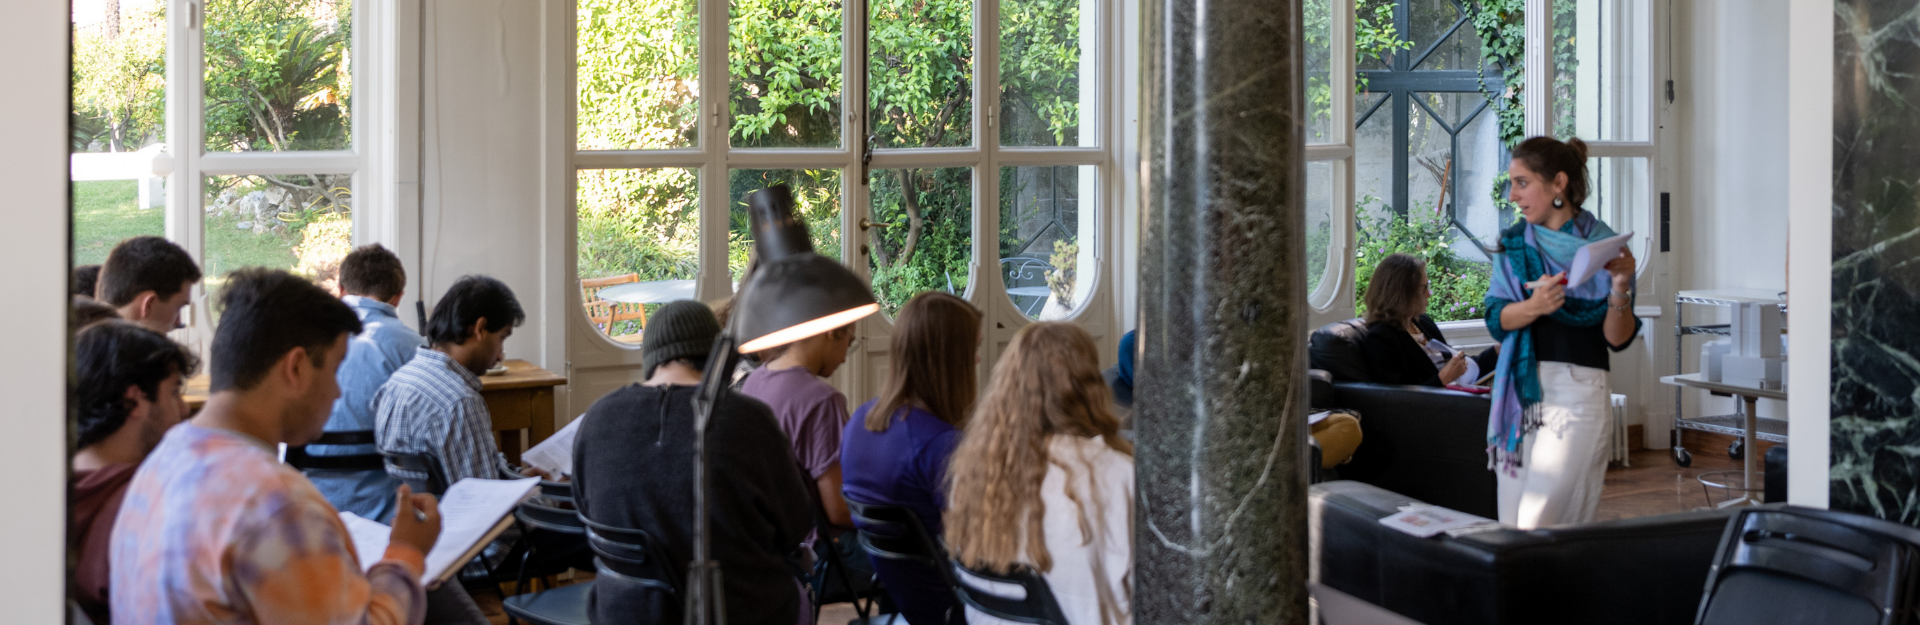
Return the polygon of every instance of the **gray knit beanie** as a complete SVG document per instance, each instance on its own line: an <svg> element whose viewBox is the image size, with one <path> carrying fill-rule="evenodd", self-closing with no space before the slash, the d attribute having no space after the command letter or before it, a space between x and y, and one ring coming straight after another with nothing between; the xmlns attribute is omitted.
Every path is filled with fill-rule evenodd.
<svg viewBox="0 0 1920 625"><path fill-rule="evenodd" d="M692 300L681 300L664 304L647 319L642 341L643 363L643 378L650 378L659 364L679 359L708 355L720 329L716 316L707 305Z"/></svg>

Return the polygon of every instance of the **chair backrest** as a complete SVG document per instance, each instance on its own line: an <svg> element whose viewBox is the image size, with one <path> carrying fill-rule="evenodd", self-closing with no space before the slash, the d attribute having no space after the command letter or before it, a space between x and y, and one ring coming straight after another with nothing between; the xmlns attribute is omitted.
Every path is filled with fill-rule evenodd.
<svg viewBox="0 0 1920 625"><path fill-rule="evenodd" d="M574 498L573 482L562 482L543 479L539 485L541 498L569 502L569 506ZM572 510L567 510L568 514L572 514Z"/></svg>
<svg viewBox="0 0 1920 625"><path fill-rule="evenodd" d="M584 535L587 527L575 511L541 503L535 498L530 498L517 504L514 514L520 522L535 531L572 535Z"/></svg>
<svg viewBox="0 0 1920 625"><path fill-rule="evenodd" d="M1920 530L1843 512L1772 506L1742 511L1728 522L1695 622L1701 625L1744 623L1905 624L1915 617L1915 584L1920 581Z"/></svg>
<svg viewBox="0 0 1920 625"><path fill-rule="evenodd" d="M428 455L396 452L383 452L387 471L393 477L401 480L408 485L417 493L429 493L439 497L443 495L449 485L444 473L436 459Z"/></svg>
<svg viewBox="0 0 1920 625"><path fill-rule="evenodd" d="M307 452L307 445L287 447L284 459L286 464L302 471L314 470L331 471L365 471L384 470L384 462L380 453L329 455L313 455ZM327 431L308 445L371 446L377 444L373 430Z"/></svg>
<svg viewBox="0 0 1920 625"><path fill-rule="evenodd" d="M911 509L896 505L869 504L847 499L849 510L869 555L885 559L911 561L932 566L946 574L946 551L932 537L916 514Z"/></svg>
<svg viewBox="0 0 1920 625"><path fill-rule="evenodd" d="M1371 382L1366 363L1365 355L1360 346L1367 332L1366 324L1360 318L1326 324L1310 334L1309 359L1311 368L1327 371L1335 382Z"/></svg>
<svg viewBox="0 0 1920 625"><path fill-rule="evenodd" d="M954 562L953 587L960 600L970 607L995 618L1016 622L1050 625L1069 625L1046 581L1038 572L1027 566L1017 566L1007 573L994 573L967 567ZM1018 597L1007 596L1006 591L1017 586L1021 591ZM985 586L974 583L976 578L992 584Z"/></svg>
<svg viewBox="0 0 1920 625"><path fill-rule="evenodd" d="M583 516L578 516L586 528L589 545L596 557L596 563L601 575L613 574L628 582L657 588L677 596L683 586L681 568L686 564L670 562L657 540L644 530L620 528L597 523Z"/></svg>
<svg viewBox="0 0 1920 625"><path fill-rule="evenodd" d="M583 302L593 302L599 300L597 294L600 289L610 286L621 284L636 283L640 281L637 272L620 275L596 278L584 278L580 280L583 293Z"/></svg>
<svg viewBox="0 0 1920 625"><path fill-rule="evenodd" d="M584 303L584 309L587 316L596 329L604 333L610 329L613 318L612 303L604 300L597 300Z"/></svg>

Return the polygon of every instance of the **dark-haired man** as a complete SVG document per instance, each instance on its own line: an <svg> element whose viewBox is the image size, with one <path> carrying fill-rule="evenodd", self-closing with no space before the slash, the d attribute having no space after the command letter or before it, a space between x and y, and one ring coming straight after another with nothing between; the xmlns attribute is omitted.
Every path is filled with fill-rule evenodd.
<svg viewBox="0 0 1920 625"><path fill-rule="evenodd" d="M73 271L71 294L94 299L97 295L97 287L98 279L102 266L97 263L75 267Z"/></svg>
<svg viewBox="0 0 1920 625"><path fill-rule="evenodd" d="M201 271L184 249L159 236L140 236L128 239L115 246L101 268L96 298L118 310L121 317L163 334L183 326L179 311L188 303L192 285L202 278Z"/></svg>
<svg viewBox="0 0 1920 625"><path fill-rule="evenodd" d="M68 588L71 597L95 623L106 623L109 615L109 548L112 528L127 487L141 461L159 444L164 434L188 414L182 393L182 380L196 371L199 360L182 346L154 332L125 321L109 320L84 327L75 338L78 449L72 460L73 497L66 538L77 557Z"/></svg>
<svg viewBox="0 0 1920 625"><path fill-rule="evenodd" d="M421 623L427 598L419 580L426 554L439 537L440 519L434 498L401 490L389 545L383 560L363 570L337 512L300 473L278 462L276 444L304 444L319 436L339 393L335 375L350 335L360 330L359 320L341 301L304 279L283 271L249 268L232 273L222 298L223 316L211 342L210 397L198 416L171 429L136 472L124 498L111 540L112 616L116 623Z"/></svg>
<svg viewBox="0 0 1920 625"><path fill-rule="evenodd" d="M364 329L352 339L338 373L341 396L335 403L325 431L374 430L375 423L371 402L375 394L394 372L411 360L426 341L398 318L396 308L404 293L407 274L399 258L378 243L353 249L339 264L339 285L343 301L359 317ZM391 517L395 491L400 482L381 470L364 471L309 471L308 476L320 491L336 508L370 519L385 519ZM375 453L374 445L362 446L309 446L307 452L316 456Z"/></svg>
<svg viewBox="0 0 1920 625"><path fill-rule="evenodd" d="M507 479L529 476L552 477L534 467L515 470L498 450L493 433L491 419L482 395L480 376L504 358L504 342L526 316L512 291L499 280L484 276L460 277L435 306L427 328L428 347L419 348L414 358L396 371L373 398L377 443L382 452L426 455L436 461L449 485L464 478ZM389 463L388 472L406 478L405 470Z"/></svg>

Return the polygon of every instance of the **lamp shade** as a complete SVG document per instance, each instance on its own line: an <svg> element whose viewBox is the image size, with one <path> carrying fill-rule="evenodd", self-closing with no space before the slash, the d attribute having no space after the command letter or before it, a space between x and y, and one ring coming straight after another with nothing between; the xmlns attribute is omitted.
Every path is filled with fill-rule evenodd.
<svg viewBox="0 0 1920 625"><path fill-rule="evenodd" d="M810 337L856 321L879 310L879 306L868 287L851 271L837 262L810 252L802 252L785 256L760 267L741 291L733 311L732 323L741 353L753 353Z"/></svg>
<svg viewBox="0 0 1920 625"><path fill-rule="evenodd" d="M776 184L749 195L747 199L751 231L754 237L754 244L761 263L770 262L790 255L814 251L807 224L798 218L793 209L794 203L792 190L787 184Z"/></svg>

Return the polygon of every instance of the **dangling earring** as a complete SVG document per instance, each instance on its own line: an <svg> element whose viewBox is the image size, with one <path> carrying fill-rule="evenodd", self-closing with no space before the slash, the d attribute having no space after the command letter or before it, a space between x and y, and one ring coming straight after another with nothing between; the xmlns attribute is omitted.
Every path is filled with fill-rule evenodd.
<svg viewBox="0 0 1920 625"><path fill-rule="evenodd" d="M1558 197L1555 197L1552 202L1553 207L1558 208L1564 207L1564 203L1562 199Z"/></svg>

